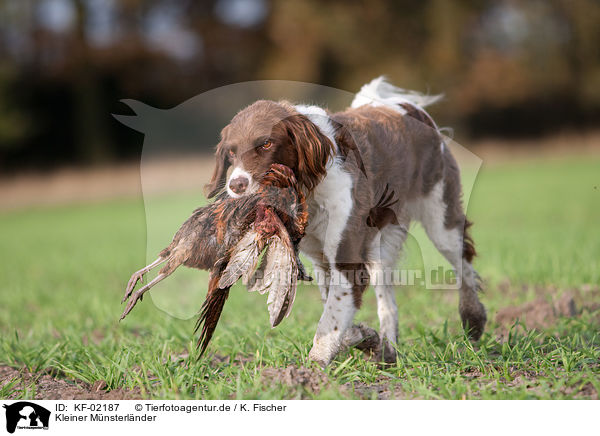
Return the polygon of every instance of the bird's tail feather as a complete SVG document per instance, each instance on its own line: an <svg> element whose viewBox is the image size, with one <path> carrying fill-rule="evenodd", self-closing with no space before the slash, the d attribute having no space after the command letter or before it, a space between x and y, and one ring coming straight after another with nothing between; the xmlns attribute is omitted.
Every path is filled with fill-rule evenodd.
<svg viewBox="0 0 600 436"><path fill-rule="evenodd" d="M213 276L209 282L209 289L205 300L202 306L200 314L195 327L195 334L202 326L197 346L200 350L199 358L203 355L209 343L216 328L225 303L228 297L230 288L229 287L222 289L218 288L218 276Z"/></svg>

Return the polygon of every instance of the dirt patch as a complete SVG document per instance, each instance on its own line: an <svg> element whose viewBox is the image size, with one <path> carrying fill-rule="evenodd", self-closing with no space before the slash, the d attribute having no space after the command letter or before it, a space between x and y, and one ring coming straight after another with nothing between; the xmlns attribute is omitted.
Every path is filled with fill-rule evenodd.
<svg viewBox="0 0 600 436"><path fill-rule="evenodd" d="M501 389L506 389L523 388L528 392L534 395L544 395L544 388L543 383L553 382L555 380L561 378L558 374L562 370L558 369L554 373L550 374L520 369L511 365L508 371L508 377L501 376L498 380L498 387L492 391L498 392ZM581 399L598 399L598 392L590 382L569 386L564 386L560 388L560 392L571 397ZM489 385L490 381L479 369L472 369L462 374L470 381L474 381L477 385ZM503 371L502 367L495 367L496 371Z"/></svg>
<svg viewBox="0 0 600 436"><path fill-rule="evenodd" d="M330 385L329 378L322 370L308 368L291 365L286 368L265 368L262 372L262 378L265 383L280 383L289 387L300 387L311 393L317 394ZM393 384L389 378L385 377L380 377L375 383L369 384L361 382L348 382L338 387L341 391L348 394L353 393L363 399L383 399L381 400L407 398L406 394L398 387Z"/></svg>
<svg viewBox="0 0 600 436"><path fill-rule="evenodd" d="M419 398L415 395L407 394L398 386L392 383L391 379L384 378L373 384L361 383L348 383L343 387L346 389L352 391L362 399L394 400L407 399L414 399Z"/></svg>
<svg viewBox="0 0 600 436"><path fill-rule="evenodd" d="M539 297L535 300L518 306L509 306L501 309L497 312L496 321L501 325L510 327L519 319L528 329L541 328L547 328L553 326L560 317L574 317L578 313L573 293L569 292L564 294L560 297L551 301L543 297Z"/></svg>
<svg viewBox="0 0 600 436"><path fill-rule="evenodd" d="M500 332L503 338L518 319L526 329L546 329L555 325L560 318L580 317L583 312L591 313L598 312L592 319L600 325L600 287L587 284L563 292L554 285L546 286L536 285L531 287L535 296L534 300L522 304L508 306L498 310L495 318L500 327ZM497 287L498 291L508 299L516 298L517 295L529 292L530 288L526 285L513 286L507 280L499 283Z"/></svg>
<svg viewBox="0 0 600 436"><path fill-rule="evenodd" d="M591 382L588 382L578 387L572 387L574 386L563 388L561 391L565 394L569 395L573 395L577 398L597 400L599 399L599 394Z"/></svg>
<svg viewBox="0 0 600 436"><path fill-rule="evenodd" d="M265 382L274 383L272 382L279 383L291 387L304 387L308 392L319 393L324 385L328 383L328 378L326 374L320 370L303 367L298 367L291 365L286 368L264 368L261 375Z"/></svg>
<svg viewBox="0 0 600 436"><path fill-rule="evenodd" d="M107 390L107 383L102 380L98 381L92 385L82 382L76 382L59 379L47 374L34 374L24 369L20 370L6 366L0 366L0 389L8 384L14 383L6 399L24 398L24 394L28 399L49 400L71 400L75 399L80 400L86 399L97 400L118 400L139 399L143 398L139 389L130 390L119 388L117 389Z"/></svg>

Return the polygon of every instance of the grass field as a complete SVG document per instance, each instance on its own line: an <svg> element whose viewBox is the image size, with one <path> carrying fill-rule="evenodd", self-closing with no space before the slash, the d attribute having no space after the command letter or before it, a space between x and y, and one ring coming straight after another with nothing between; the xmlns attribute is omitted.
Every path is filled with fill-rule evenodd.
<svg viewBox="0 0 600 436"><path fill-rule="evenodd" d="M171 287L156 290L153 301L146 297L125 321L118 323L121 297L130 274L145 263L146 233L144 204L141 199L6 212L0 215L1 289L0 297L0 398L131 398L278 399L309 398L328 399L397 398L454 399L599 398L600 369L600 158L570 158L509 163L481 169L468 208L479 255L475 264L487 284L482 299L488 310L488 330L475 348L465 341L460 329L455 291L428 291L415 287L398 288L399 320L398 365L381 369L356 350L344 351L323 373L306 359L322 306L316 286L300 286L291 316L275 329L269 328L265 297L247 293L240 285L233 290L207 355L196 361L194 319L183 320L159 310L173 300L184 314L198 310L206 292L206 275L196 272L182 274L188 284L182 301ZM153 198L151 204L171 212L148 223L164 238L157 245L169 240L176 225L190 212L191 193ZM406 245L405 265L421 267L419 228ZM377 321L373 291L368 291L358 319L376 327Z"/></svg>

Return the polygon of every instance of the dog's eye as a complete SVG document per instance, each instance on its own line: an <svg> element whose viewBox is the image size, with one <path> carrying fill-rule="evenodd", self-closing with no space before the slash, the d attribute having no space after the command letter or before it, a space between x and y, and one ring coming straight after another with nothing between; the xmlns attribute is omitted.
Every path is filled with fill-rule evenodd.
<svg viewBox="0 0 600 436"><path fill-rule="evenodd" d="M265 149L265 150L270 148L272 145L272 141L270 140L266 140L261 144L261 148Z"/></svg>

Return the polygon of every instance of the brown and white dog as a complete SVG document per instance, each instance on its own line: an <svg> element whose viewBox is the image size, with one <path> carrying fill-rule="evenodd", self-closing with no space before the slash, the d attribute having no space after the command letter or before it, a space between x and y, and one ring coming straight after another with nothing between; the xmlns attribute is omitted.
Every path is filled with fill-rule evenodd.
<svg viewBox="0 0 600 436"><path fill-rule="evenodd" d="M222 139L216 149L217 163L209 188L211 198L224 189L234 198L254 191L271 164L280 163L292 168L308 195L309 225L299 247L313 263L324 306L309 357L324 366L328 365L342 348L359 344L366 339L364 327L353 325L354 313L360 307L363 292L370 283L375 289L380 327L380 358L387 362L395 362L398 323L394 289L388 272L394 270L411 220L421 221L429 238L455 269L459 287L459 311L463 325L472 339L478 340L484 329L487 313L478 298L478 278L471 264L475 249L467 231L469 224L463 211L458 167L435 124L423 108L438 99L393 87L381 77L363 86L348 109L333 114L315 106L293 105L285 101L258 101L239 112L222 131ZM229 167L234 168L227 177Z"/></svg>

